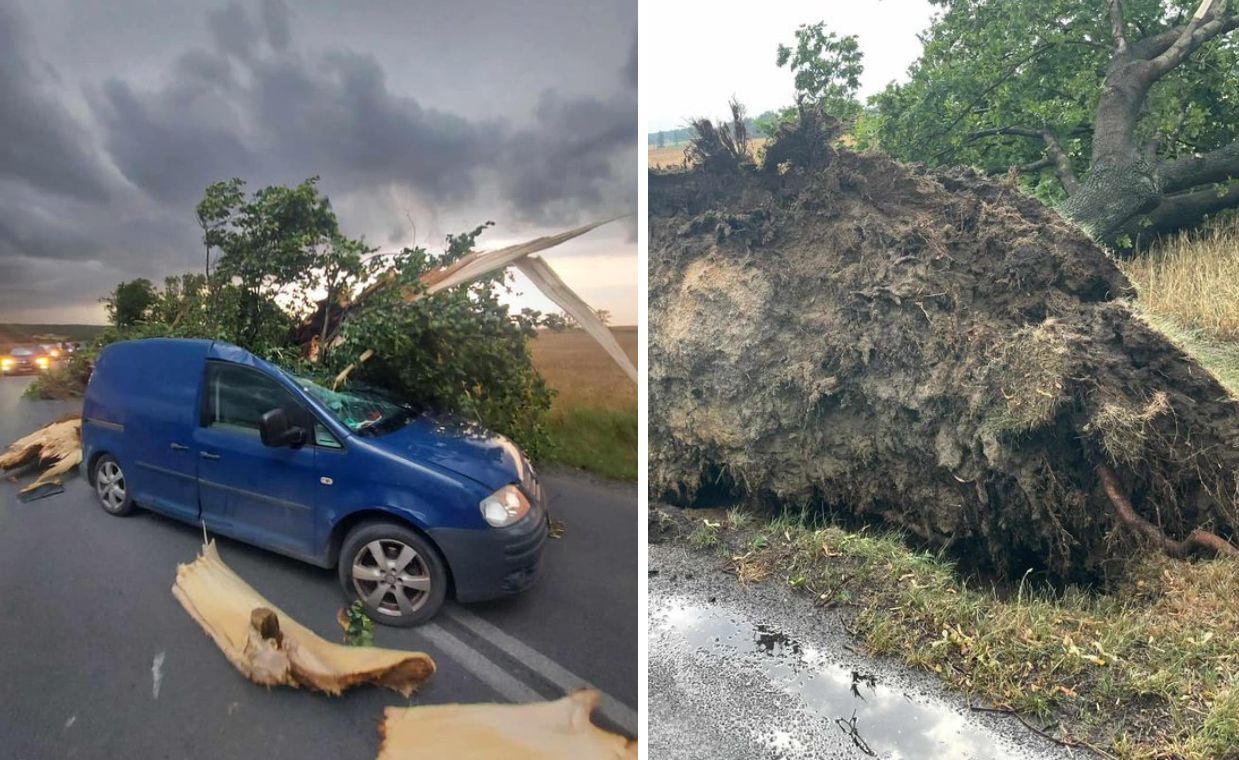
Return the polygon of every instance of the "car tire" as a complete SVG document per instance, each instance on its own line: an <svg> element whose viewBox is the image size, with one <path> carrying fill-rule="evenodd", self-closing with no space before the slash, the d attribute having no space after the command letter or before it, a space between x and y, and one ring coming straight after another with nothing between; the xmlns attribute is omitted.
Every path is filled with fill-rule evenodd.
<svg viewBox="0 0 1239 760"><path fill-rule="evenodd" d="M95 462L91 481L103 509L110 514L116 516L125 516L133 512L134 505L124 473L116 459L109 455L103 455Z"/></svg>
<svg viewBox="0 0 1239 760"><path fill-rule="evenodd" d="M446 564L433 544L419 533L393 522L368 522L353 528L343 540L339 557L338 574L341 585L348 599L360 601L369 617L381 624L398 627L411 627L427 622L436 615L446 599L449 582Z"/></svg>

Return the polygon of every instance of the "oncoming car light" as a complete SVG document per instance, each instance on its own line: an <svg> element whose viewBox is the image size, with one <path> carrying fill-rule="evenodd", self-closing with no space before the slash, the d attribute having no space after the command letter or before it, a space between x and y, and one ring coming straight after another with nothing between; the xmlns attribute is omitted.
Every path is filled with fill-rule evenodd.
<svg viewBox="0 0 1239 760"><path fill-rule="evenodd" d="M0 358L0 370L7 370L13 367L15 363L13 359L9 357Z"/></svg>
<svg viewBox="0 0 1239 760"><path fill-rule="evenodd" d="M49 367L50 361L48 357L39 356L41 357L37 357L35 361L37 366L42 369L46 369Z"/></svg>
<svg viewBox="0 0 1239 760"><path fill-rule="evenodd" d="M483 516L487 523L493 527L505 527L518 521L530 511L530 503L523 493L514 485L508 485L496 491L481 502L480 507Z"/></svg>

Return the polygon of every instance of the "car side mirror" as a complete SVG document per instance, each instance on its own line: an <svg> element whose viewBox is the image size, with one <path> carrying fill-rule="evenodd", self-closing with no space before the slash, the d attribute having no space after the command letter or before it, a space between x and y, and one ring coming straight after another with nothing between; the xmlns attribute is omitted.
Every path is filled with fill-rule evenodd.
<svg viewBox="0 0 1239 760"><path fill-rule="evenodd" d="M267 447L296 447L304 444L306 435L305 431L302 427L290 424L287 413L283 408L275 408L264 413L261 418L259 429L261 441Z"/></svg>

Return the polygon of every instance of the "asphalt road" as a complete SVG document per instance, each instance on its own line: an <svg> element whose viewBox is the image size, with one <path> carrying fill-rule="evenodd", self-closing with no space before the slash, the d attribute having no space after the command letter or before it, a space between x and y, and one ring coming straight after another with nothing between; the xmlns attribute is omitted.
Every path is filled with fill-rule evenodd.
<svg viewBox="0 0 1239 760"><path fill-rule="evenodd" d="M682 760L787 760L934 758L938 760L1048 760L1073 756L1006 716L970 710L959 695L950 693L935 679L889 660L877 660L857 654L837 612L820 609L779 582L742 585L715 558L673 545L649 546L649 757Z"/></svg>
<svg viewBox="0 0 1239 760"><path fill-rule="evenodd" d="M531 591L502 601L466 606L451 604L431 624L414 630L376 626L376 645L430 652L439 668L432 680L410 700L384 689L362 685L337 698L288 688L265 689L243 678L170 594L177 565L194 560L201 544L201 530L143 511L124 519L104 514L86 484L73 476L62 494L22 505L13 484L0 481L0 757L29 760L45 758L374 758L378 752L378 724L385 706L482 701L512 702L550 699L586 683L608 694L594 721L610 729L635 734L638 666L637 488L566 471L542 472L553 515L567 525L564 537L548 543L541 580ZM340 640L335 615L344 602L334 573L224 539L218 539L222 559L268 599L327 639ZM28 379L0 377L0 447L75 407L71 404L20 400Z"/></svg>

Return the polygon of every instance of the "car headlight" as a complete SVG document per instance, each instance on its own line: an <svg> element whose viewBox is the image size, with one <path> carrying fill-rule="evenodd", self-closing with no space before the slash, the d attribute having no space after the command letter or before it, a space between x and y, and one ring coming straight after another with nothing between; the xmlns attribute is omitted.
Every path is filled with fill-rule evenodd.
<svg viewBox="0 0 1239 760"><path fill-rule="evenodd" d="M531 505L523 493L514 485L508 485L498 490L479 503L483 517L491 527L506 527L520 520L530 511Z"/></svg>
<svg viewBox="0 0 1239 760"><path fill-rule="evenodd" d="M48 368L50 362L49 358L45 357L37 357L35 361L37 366L44 369Z"/></svg>
<svg viewBox="0 0 1239 760"><path fill-rule="evenodd" d="M12 367L14 363L14 360L8 357L3 357L5 358L0 358L0 369L8 369Z"/></svg>

